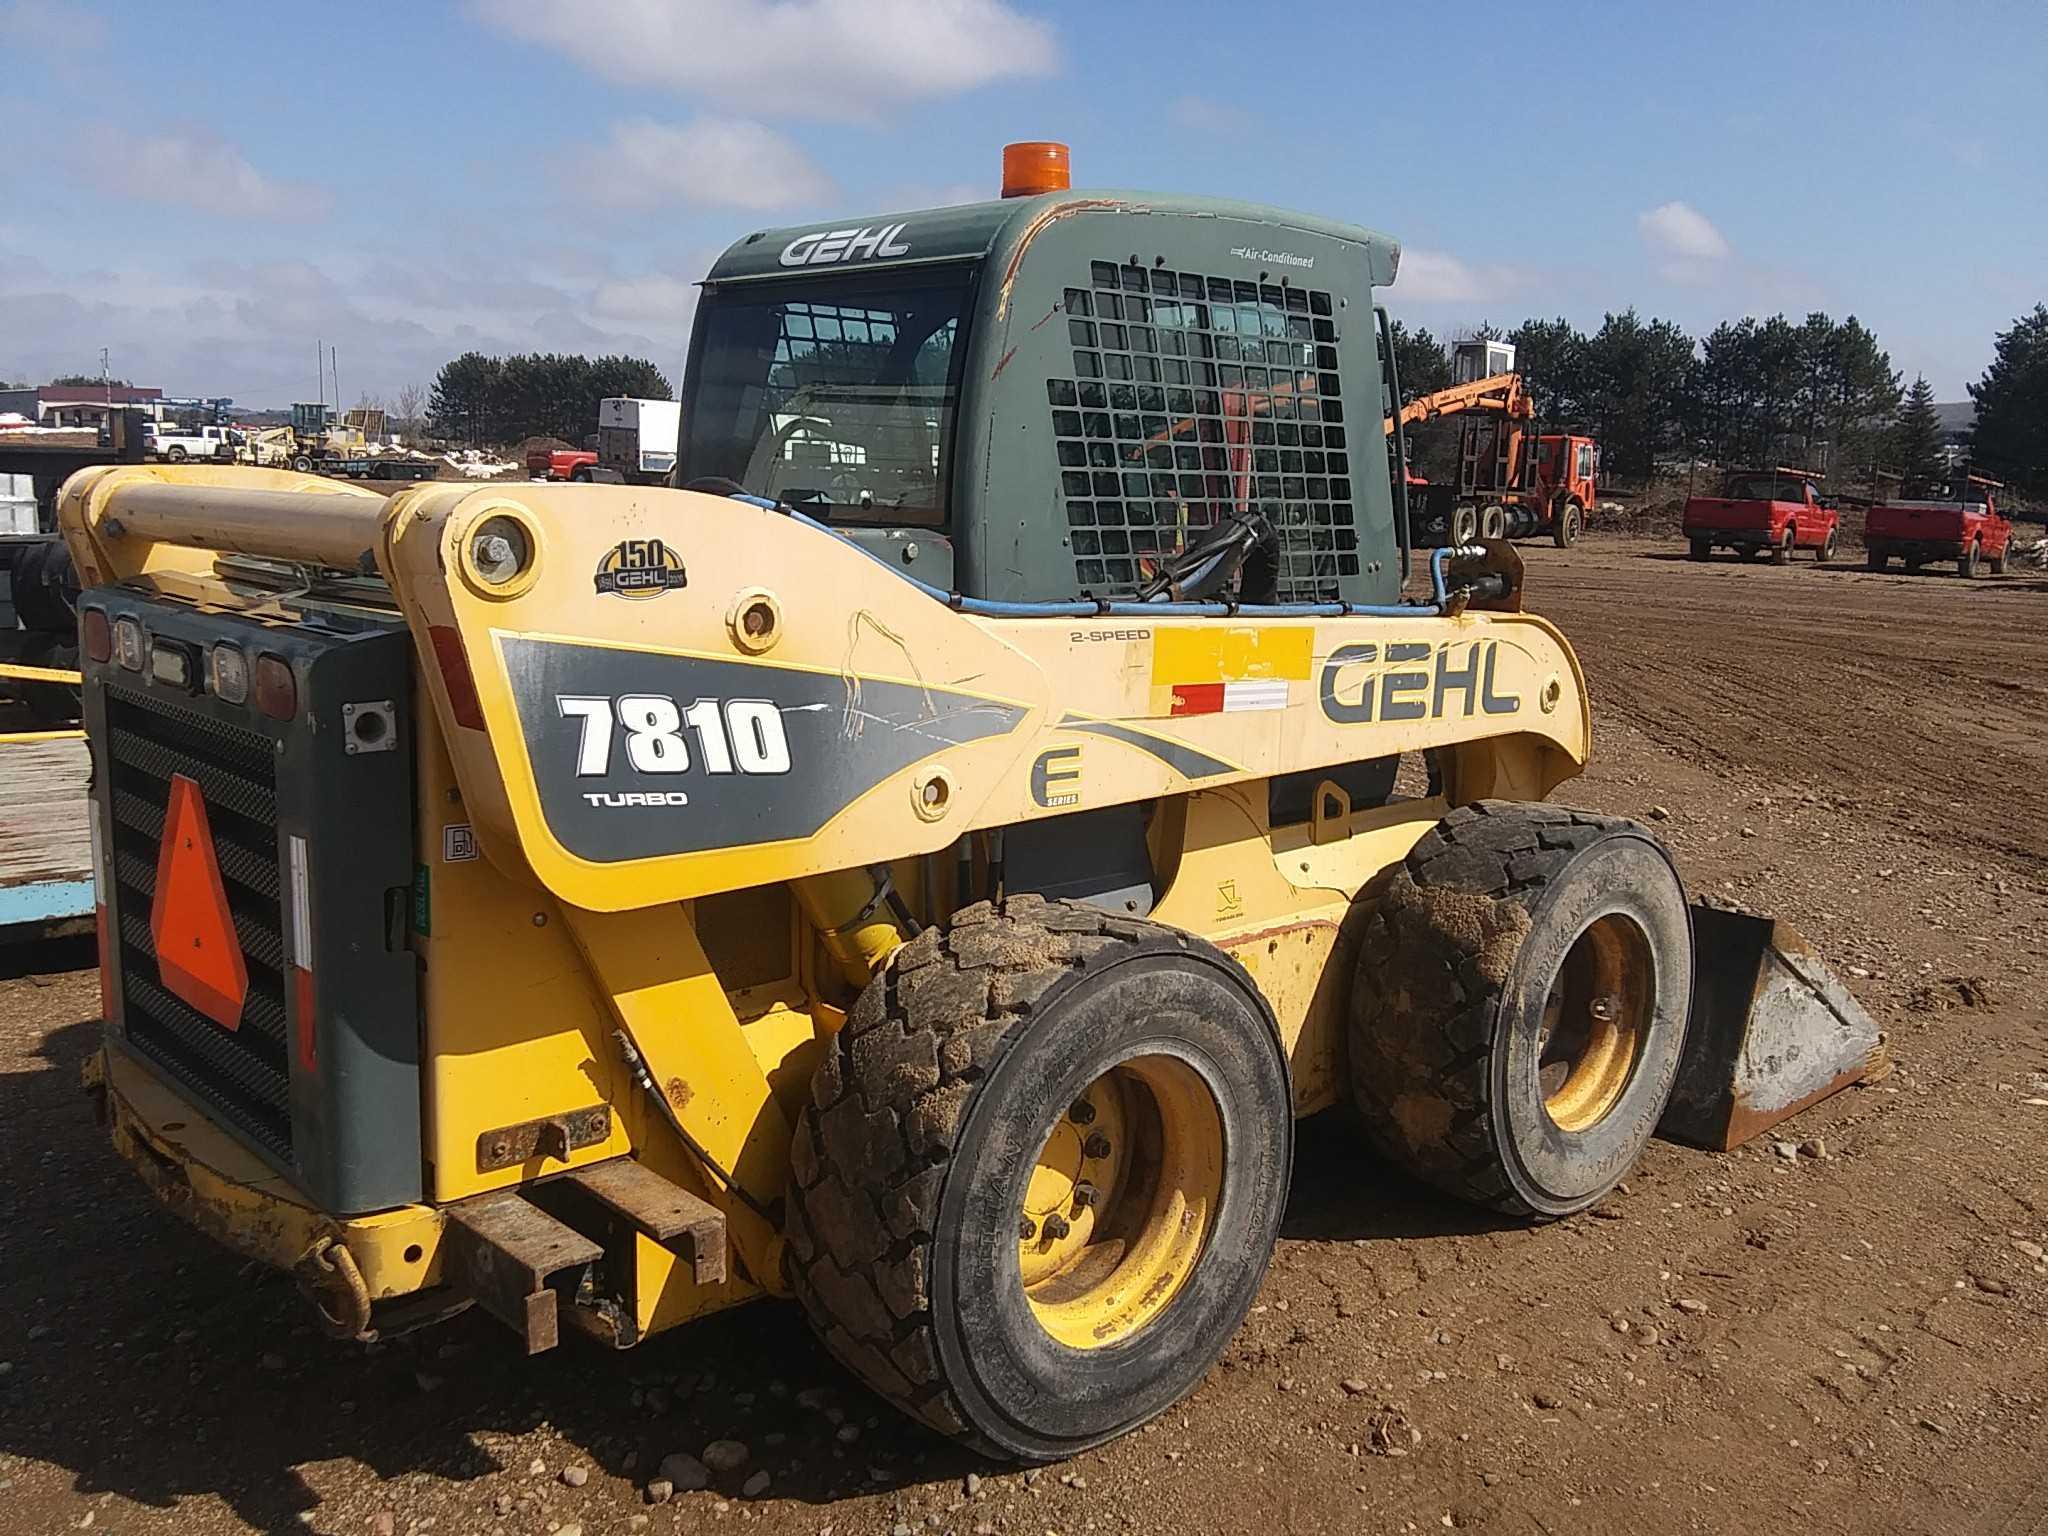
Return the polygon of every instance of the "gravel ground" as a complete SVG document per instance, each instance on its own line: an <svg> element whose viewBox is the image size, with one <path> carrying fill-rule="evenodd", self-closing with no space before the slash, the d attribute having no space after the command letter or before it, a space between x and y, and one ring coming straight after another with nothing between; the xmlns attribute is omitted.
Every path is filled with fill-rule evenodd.
<svg viewBox="0 0 2048 1536"><path fill-rule="evenodd" d="M636 1531L802 1533L1225 1531L2038 1531L2048 1525L2048 1012L2040 1002L2048 865L2041 773L2048 736L2048 579L2033 573L1999 582L1685 561L1663 545L1596 539L1567 552L1529 548L1533 599L1579 646L1597 701L1597 764L1558 798L1656 820L1696 888L1788 917L1812 936L1890 1033L1897 1071L1808 1112L1778 1137L1725 1157L1656 1144L1622 1190L1588 1217L1538 1228L1447 1205L1374 1161L1339 1114L1304 1125L1285 1234L1258 1307L1202 1388L1148 1429L1064 1466L1024 1475L982 1464L895 1417L831 1366L786 1306L747 1308L614 1357L578 1343L528 1361L480 1317L369 1351L321 1338L288 1283L236 1262L157 1208L114 1160L75 1085L97 1004L88 950L17 951L0 974L0 1253L0 1531L419 1533L590 1536Z"/></svg>

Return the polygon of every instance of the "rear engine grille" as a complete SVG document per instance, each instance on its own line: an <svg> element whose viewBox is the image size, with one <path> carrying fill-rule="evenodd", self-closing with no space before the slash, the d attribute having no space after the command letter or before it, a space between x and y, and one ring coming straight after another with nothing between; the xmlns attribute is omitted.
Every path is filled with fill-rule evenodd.
<svg viewBox="0 0 2048 1536"><path fill-rule="evenodd" d="M121 964L122 1016L128 1040L258 1143L287 1161L292 1156L283 925L278 858L275 749L269 739L124 689L106 689L107 761L113 808L110 861ZM178 773L197 781L201 791L230 908L248 969L249 987L239 1029L230 1032L186 1005L162 984L149 918L171 778Z"/></svg>

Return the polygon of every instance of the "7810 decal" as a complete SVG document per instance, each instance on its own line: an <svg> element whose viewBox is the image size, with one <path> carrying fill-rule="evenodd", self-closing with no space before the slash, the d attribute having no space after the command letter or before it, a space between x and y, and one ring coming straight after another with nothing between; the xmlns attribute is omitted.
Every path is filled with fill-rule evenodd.
<svg viewBox="0 0 2048 1536"><path fill-rule="evenodd" d="M782 713L772 701L761 699L698 699L682 708L673 697L653 694L630 694L616 697L557 695L558 714L582 723L575 770L580 778L609 775L621 736L627 765L643 774L680 774L690 770L693 760L709 774L782 774L791 771L790 751Z"/></svg>

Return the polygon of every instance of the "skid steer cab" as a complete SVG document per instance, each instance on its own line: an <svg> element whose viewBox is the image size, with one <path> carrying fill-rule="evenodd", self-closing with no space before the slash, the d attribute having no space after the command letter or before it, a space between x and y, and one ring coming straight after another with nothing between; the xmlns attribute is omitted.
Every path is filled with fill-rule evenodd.
<svg viewBox="0 0 2048 1536"><path fill-rule="evenodd" d="M61 521L78 567L107 1043L89 1071L119 1152L171 1206L230 1246L292 1271L334 1332L370 1338L477 1305L538 1351L571 1329L616 1347L760 1296L794 1296L832 1354L906 1413L991 1455L1044 1461L1115 1436L1168 1407L1212 1365L1260 1287L1287 1197L1296 1117L1347 1100L1384 1156L1449 1195L1536 1219L1581 1212L1616 1184L1669 1110L1694 1140L1723 1145L1869 1069L1876 1037L1812 954L1770 927L1729 937L1748 965L1696 990L1698 927L1668 853L1639 825L1546 802L1589 752L1587 690L1566 640L1521 606L1521 565L1505 544L1432 551L1423 599L1402 600L1407 548L1382 413L1398 395L1373 290L1395 280L1395 244L1354 226L1238 204L1067 189L1051 146L1011 155L1014 198L748 235L711 270L693 337L677 486L420 485L386 496L311 475L221 466L94 468L67 483Z"/></svg>

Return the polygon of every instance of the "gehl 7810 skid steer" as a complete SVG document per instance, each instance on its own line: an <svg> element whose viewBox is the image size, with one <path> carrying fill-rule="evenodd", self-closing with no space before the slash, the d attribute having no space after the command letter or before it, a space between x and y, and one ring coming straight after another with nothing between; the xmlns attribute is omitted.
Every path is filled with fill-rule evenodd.
<svg viewBox="0 0 2048 1536"><path fill-rule="evenodd" d="M1382 1155L1451 1195L1539 1219L1580 1212L1616 1184L1658 1125L1721 1146L1872 1069L1878 1037L1809 952L1766 922L1692 909L1666 850L1640 825L1544 803L1589 754L1588 695L1566 640L1521 607L1521 565L1505 544L1432 552L1428 598L1404 602L1403 476L1381 430L1398 390L1373 289L1394 281L1398 247L1356 226L1233 203L1067 190L1061 149L1013 150L1004 201L748 235L705 281L684 390L687 423L676 487L423 485L385 496L303 474L207 466L88 469L66 486L61 519L80 571L107 1039L88 1074L122 1156L175 1208L232 1247L292 1270L337 1333L389 1333L474 1303L544 1350L564 1322L617 1347L752 1298L795 1295L833 1355L908 1414L996 1456L1053 1459L1132 1428L1183 1396L1215 1360L1261 1285L1287 1200L1295 1117L1346 1102Z"/></svg>

